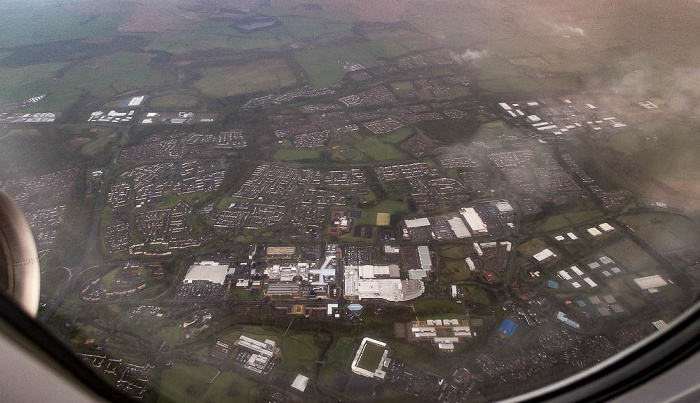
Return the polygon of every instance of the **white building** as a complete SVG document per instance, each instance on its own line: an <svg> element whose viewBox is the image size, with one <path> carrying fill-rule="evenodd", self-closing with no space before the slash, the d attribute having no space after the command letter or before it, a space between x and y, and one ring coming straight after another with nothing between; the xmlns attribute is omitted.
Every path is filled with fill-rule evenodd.
<svg viewBox="0 0 700 403"><path fill-rule="evenodd" d="M203 262L193 264L189 269L183 281L184 284L189 284L195 281L206 281L218 284L224 284L226 276L235 272L234 268L211 261L201 261Z"/></svg>
<svg viewBox="0 0 700 403"><path fill-rule="evenodd" d="M462 216L473 234L486 234L488 228L474 208L460 208L459 211Z"/></svg>
<svg viewBox="0 0 700 403"><path fill-rule="evenodd" d="M551 257L556 257L556 253L555 255L550 249L547 248L533 255L533 258L539 262L541 262Z"/></svg>
<svg viewBox="0 0 700 403"><path fill-rule="evenodd" d="M653 276L642 277L634 279L634 282L643 290L647 290L651 292L655 292L657 288L664 286L668 284L660 275L651 275Z"/></svg>

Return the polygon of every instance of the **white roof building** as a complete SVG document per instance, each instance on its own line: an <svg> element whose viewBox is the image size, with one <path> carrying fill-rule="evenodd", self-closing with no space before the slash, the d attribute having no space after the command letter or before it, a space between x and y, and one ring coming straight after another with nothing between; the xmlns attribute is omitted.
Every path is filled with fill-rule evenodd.
<svg viewBox="0 0 700 403"><path fill-rule="evenodd" d="M587 231L591 236L596 237L601 235L602 233L601 231L594 227L590 227L592 228L588 228Z"/></svg>
<svg viewBox="0 0 700 403"><path fill-rule="evenodd" d="M418 219L414 219L404 220L405 223L407 228L416 228L430 225L428 218L416 218Z"/></svg>
<svg viewBox="0 0 700 403"><path fill-rule="evenodd" d="M614 230L614 227L607 223L607 222L599 225L598 227L605 232L609 232Z"/></svg>
<svg viewBox="0 0 700 403"><path fill-rule="evenodd" d="M426 246L418 246L419 259L421 264L421 269L425 270L427 271L432 270L432 265L429 248Z"/></svg>
<svg viewBox="0 0 700 403"><path fill-rule="evenodd" d="M634 279L634 282L643 290L649 290L658 288L664 286L668 284L660 275L651 275L653 276L642 277Z"/></svg>
<svg viewBox="0 0 700 403"><path fill-rule="evenodd" d="M307 386L309 378L303 375L299 374L298 374L292 384L291 387L302 392L304 392Z"/></svg>
<svg viewBox="0 0 700 403"><path fill-rule="evenodd" d="M555 255L550 249L547 248L533 255L533 258L539 262L543 261L551 257L556 257L556 253Z"/></svg>
<svg viewBox="0 0 700 403"><path fill-rule="evenodd" d="M207 281L223 285L226 277L229 274L233 274L235 270L227 265L223 265L212 261L202 261L191 266L188 271L183 281L184 284L189 284L195 281Z"/></svg>
<svg viewBox="0 0 700 403"><path fill-rule="evenodd" d="M471 237L471 234L461 218L457 217L453 217L448 219L448 223L451 229L455 235L458 239Z"/></svg>
<svg viewBox="0 0 700 403"><path fill-rule="evenodd" d="M468 226L471 230L473 234L480 234L487 233L487 226L483 221L474 208L460 208L459 211L463 217Z"/></svg>

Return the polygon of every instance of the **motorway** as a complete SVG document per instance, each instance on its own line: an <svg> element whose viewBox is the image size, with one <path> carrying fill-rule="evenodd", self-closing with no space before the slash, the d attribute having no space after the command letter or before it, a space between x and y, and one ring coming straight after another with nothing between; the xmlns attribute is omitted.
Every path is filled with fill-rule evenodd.
<svg viewBox="0 0 700 403"><path fill-rule="evenodd" d="M38 319L41 323L47 323L56 310L79 279L89 259L94 253L97 246L98 236L100 225L101 213L107 201L109 191L110 175L119 167L118 158L127 142L130 129L133 125L123 126L119 128L121 138L119 146L115 153L113 158L108 165L102 168L103 176L93 210L88 236L85 243L85 251L81 262L76 266L69 270L71 274L68 279L50 302L48 302L46 308L39 312Z"/></svg>

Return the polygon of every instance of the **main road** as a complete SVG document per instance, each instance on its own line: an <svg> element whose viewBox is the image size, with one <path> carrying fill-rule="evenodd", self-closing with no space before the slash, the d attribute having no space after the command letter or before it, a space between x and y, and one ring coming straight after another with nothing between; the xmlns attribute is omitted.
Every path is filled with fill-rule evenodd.
<svg viewBox="0 0 700 403"><path fill-rule="evenodd" d="M102 168L103 174L103 178L95 202L91 219L88 236L85 241L85 251L81 260L76 266L72 268L69 278L52 300L48 302L46 308L40 311L38 318L41 323L46 323L51 317L73 287L80 278L80 276L90 258L94 254L97 247L98 234L100 226L100 221L103 209L106 204L109 190L110 178L115 169L119 167L118 159L122 151L128 140L129 131L133 125L123 126L118 129L120 132L120 142L119 146L115 152L113 159L106 166Z"/></svg>

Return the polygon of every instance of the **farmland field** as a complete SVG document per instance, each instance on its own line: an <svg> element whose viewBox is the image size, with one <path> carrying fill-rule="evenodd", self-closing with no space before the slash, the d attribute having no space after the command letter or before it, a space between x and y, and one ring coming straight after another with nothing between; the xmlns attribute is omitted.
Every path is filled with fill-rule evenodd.
<svg viewBox="0 0 700 403"><path fill-rule="evenodd" d="M405 158L404 154L392 145L384 142L380 139L376 137L368 137L354 145L358 150L377 161L399 160Z"/></svg>
<svg viewBox="0 0 700 403"><path fill-rule="evenodd" d="M289 43L292 39L282 27L273 27L268 29L246 33L242 33L232 28L229 22L222 20L209 20L201 23L195 32L177 32L161 34L147 45L147 50L161 50L177 54L196 51L203 51L220 48L244 50L262 48L276 48Z"/></svg>
<svg viewBox="0 0 700 403"><path fill-rule="evenodd" d="M620 217L620 221L630 226L641 237L658 251L665 254L672 253L695 247L700 243L700 228L692 221L684 217L672 214L656 213L646 213Z"/></svg>
<svg viewBox="0 0 700 403"><path fill-rule="evenodd" d="M273 158L280 161L293 161L308 160L317 159L319 156L319 150L303 149L279 149L274 154Z"/></svg>
<svg viewBox="0 0 700 403"><path fill-rule="evenodd" d="M161 383L161 388L162 392L159 401L161 403L170 402L193 401L207 389L207 383L217 372L215 368L211 366L194 366L182 364L174 364L170 369L165 370Z"/></svg>
<svg viewBox="0 0 700 403"><path fill-rule="evenodd" d="M201 100L197 97L191 95L179 93L167 93L155 97L147 101L149 107L160 108L195 108L200 104Z"/></svg>
<svg viewBox="0 0 700 403"><path fill-rule="evenodd" d="M604 251L614 260L630 271L640 275L647 273L655 273L658 268L658 262L654 259L650 255L628 238L625 238L605 248Z"/></svg>
<svg viewBox="0 0 700 403"><path fill-rule="evenodd" d="M126 17L132 8L129 4L121 2L119 6L111 5L101 13L96 15L88 10L82 11L69 4L45 6L37 6L32 12L0 6L0 47L24 45L89 37L108 36L117 34L117 28L122 19ZM27 31L28 25L34 28Z"/></svg>
<svg viewBox="0 0 700 403"><path fill-rule="evenodd" d="M0 100L22 100L47 93L51 90L54 84L54 78L59 70L68 66L68 63L47 63L45 64L37 64L29 66L12 68L0 68L0 74L3 78L0 82Z"/></svg>
<svg viewBox="0 0 700 403"><path fill-rule="evenodd" d="M204 68L200 70L202 77L194 83L194 86L207 95L217 97L224 97L266 90L277 90L283 87L290 86L296 82L296 78L283 59L263 59L249 64L222 66Z"/></svg>

